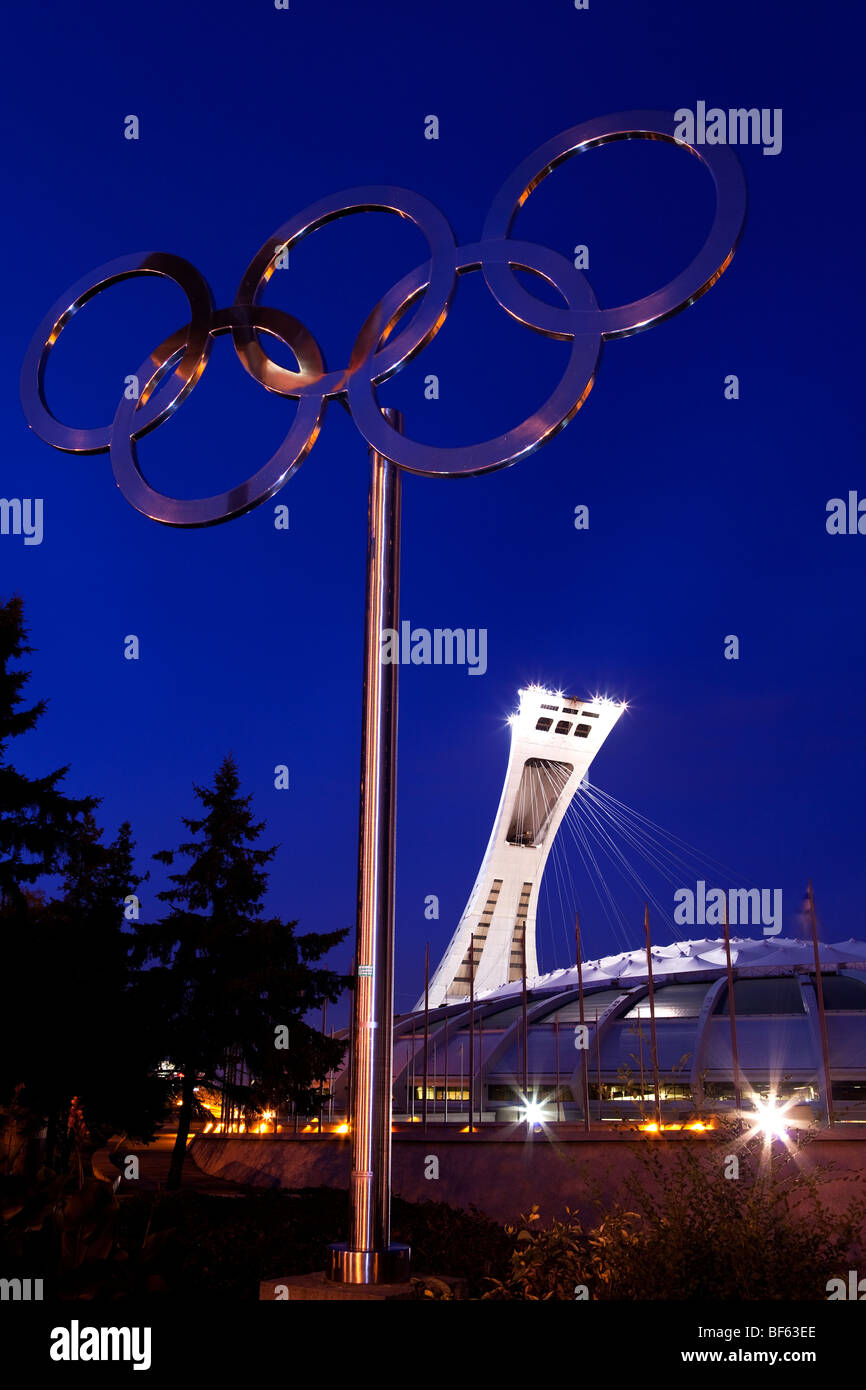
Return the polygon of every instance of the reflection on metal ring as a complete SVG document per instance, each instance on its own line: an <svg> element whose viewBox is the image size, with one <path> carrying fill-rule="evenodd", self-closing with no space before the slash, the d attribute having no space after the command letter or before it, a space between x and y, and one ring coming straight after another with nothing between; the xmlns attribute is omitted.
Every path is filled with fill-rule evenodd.
<svg viewBox="0 0 866 1390"><path fill-rule="evenodd" d="M533 415L505 434L480 444L444 448L418 443L393 428L378 405L372 375L358 371L350 380L348 394L352 417L369 445L405 470L428 476L472 476L500 469L532 453L567 424L590 394L599 359L602 340L597 333L574 337L565 371L553 393ZM569 308L598 313L595 297L587 279L564 257L548 248L514 240L493 243L483 242L459 248L458 274L487 268L489 263L520 267L548 281L566 300ZM392 322L406 304L411 302L423 287L425 266L396 285L376 308L385 324Z"/></svg>
<svg viewBox="0 0 866 1390"><path fill-rule="evenodd" d="M189 325L165 341L140 368L139 379L145 382L139 401L122 399L111 430L111 460L116 482L128 501L138 510L153 519L175 527L204 527L240 516L274 495L289 479L312 448L320 428L324 406L322 400L306 395L300 402L290 430L272 457L253 475L228 492L201 499L181 499L164 496L149 485L140 471L135 442L141 431L135 427L135 416L184 352ZM210 338L244 327L255 327L278 338L295 353L302 371L321 372L322 364L318 348L308 331L295 319L278 309L262 306L249 307L236 306L214 312L207 329Z"/></svg>
<svg viewBox="0 0 866 1390"><path fill-rule="evenodd" d="M383 186L357 187L318 201L282 225L256 255L243 275L233 308L214 312L211 290L197 270L181 258L161 253L128 256L102 266L72 287L49 311L33 338L22 368L21 397L28 422L39 436L59 449L83 453L110 451L116 481L133 507L171 526L207 526L239 515L272 496L285 483L313 447L329 400L347 405L367 444L407 471L438 477L468 476L506 467L534 451L572 419L592 388L603 341L639 332L686 308L710 288L730 264L743 229L747 201L744 177L734 153L724 147L696 147L675 136L673 116L663 112L631 112L597 119L570 129L539 148L518 166L495 197L480 242L458 248L447 220L431 202L408 190ZM567 259L549 248L510 238L515 215L544 177L568 158L605 144L632 139L658 140L680 146L707 166L716 186L716 213L708 238L694 260L666 286L633 303L605 309L598 306L588 281ZM436 448L406 438L391 427L377 402L375 388L414 358L442 327L454 299L458 276L480 269L493 296L509 315L537 332L572 344L565 373L549 398L535 414L494 440L458 448ZM138 467L135 441L164 421L189 394L205 367L214 336L229 331L244 368L269 391L299 400L297 415L281 447L259 471L228 492L201 500L167 498L149 486ZM314 338L294 317L257 304L280 255L332 220L362 211L388 211L414 223L429 242L430 259L398 283L369 314L355 342L348 367L329 372ZM65 324L84 303L109 285L141 273L168 276L181 286L190 302L190 321L149 356L138 375L145 383L138 401L122 400L111 427L77 429L57 422L44 399L46 361ZM528 271L554 287L563 302L551 305L535 297L514 274L515 269ZM260 334L276 336L294 352L299 369L290 371L267 356Z"/></svg>
<svg viewBox="0 0 866 1390"><path fill-rule="evenodd" d="M172 396L156 402L138 418L137 431L139 436L161 424L193 387L205 365L209 351L208 324L214 303L210 288L197 269L184 259L167 253L147 252L120 257L97 268L70 288L49 310L33 337L26 353L21 375L21 399L28 422L38 436L59 450L85 454L103 452L110 448L111 426L87 429L67 426L56 420L45 401L44 378L49 356L66 324L85 303L113 284L141 275L158 275L176 282L188 298L191 315L188 340L176 368L177 386Z"/></svg>

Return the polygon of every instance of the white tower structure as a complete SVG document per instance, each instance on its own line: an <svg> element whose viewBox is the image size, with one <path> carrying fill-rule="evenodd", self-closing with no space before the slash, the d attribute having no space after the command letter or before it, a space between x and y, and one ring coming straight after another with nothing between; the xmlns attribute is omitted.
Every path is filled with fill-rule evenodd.
<svg viewBox="0 0 866 1390"><path fill-rule="evenodd" d="M600 698L581 700L535 686L519 691L519 711L510 717L511 745L504 786L489 842L468 902L451 941L430 982L430 1006L437 1006L470 995L471 939L474 934L474 988L478 994L522 978L524 969L529 980L538 976L535 936L538 895L546 860L564 814L594 758L627 705ZM416 1008L423 1008L423 995Z"/></svg>

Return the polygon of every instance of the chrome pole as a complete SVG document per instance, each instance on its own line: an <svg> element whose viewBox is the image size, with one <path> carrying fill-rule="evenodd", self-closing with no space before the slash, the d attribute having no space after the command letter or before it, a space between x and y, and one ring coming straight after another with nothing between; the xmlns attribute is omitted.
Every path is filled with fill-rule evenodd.
<svg viewBox="0 0 866 1390"><path fill-rule="evenodd" d="M733 1068L735 1112L739 1118L742 1107L742 1091L739 1061L734 993L734 983L731 952L727 894L725 894L724 911L724 929L726 962L731 1048Z"/></svg>
<svg viewBox="0 0 866 1390"><path fill-rule="evenodd" d="M474 1094L474 1046L475 1032L474 1009L474 974L475 970L474 947L474 934L470 933L470 996L469 1029L469 1121L468 1132L471 1136L473 1132L474 1110L473 1106Z"/></svg>
<svg viewBox="0 0 866 1390"><path fill-rule="evenodd" d="M813 949L820 1036L821 1040L824 1087L824 1095L828 1126L833 1127L834 1119L829 1049L819 950L816 913L812 881L808 881L808 898Z"/></svg>
<svg viewBox="0 0 866 1390"><path fill-rule="evenodd" d="M390 1245L390 1196L393 1042L394 897L398 666L381 662L381 635L384 629L399 630L399 594L401 487L400 469L371 448L371 479L369 492L358 885L358 909L356 935L356 972L352 1021L352 1083L350 1119L352 1142L349 1242L330 1246L328 1276L337 1283L366 1284L408 1280L410 1247ZM401 422L398 412L386 411L390 423L399 430Z"/></svg>
<svg viewBox="0 0 866 1390"><path fill-rule="evenodd" d="M429 1045L429 941L425 951L425 983L424 1006L424 1059L423 1082L424 1087L423 1096L423 1127L426 1135L428 1122L428 1095L429 1073L428 1059ZM435 1101L435 1088L434 1090L434 1103Z"/></svg>
<svg viewBox="0 0 866 1390"><path fill-rule="evenodd" d="M576 965L577 965L579 999L579 1019L581 1027L581 1043L586 1036L586 1045L581 1051L582 1101L585 1133L591 1130L591 1119L589 1109L588 1074L588 1036L583 1033L585 1026L585 1018L582 964L582 953L578 911L575 916ZM600 1048L599 1043L599 1114L601 1114ZM598 1010L596 1016L596 1028L598 1024Z"/></svg>
<svg viewBox="0 0 866 1390"><path fill-rule="evenodd" d="M530 1101L528 1090L528 1035L527 1012L527 983L525 949L525 933L524 936L524 953L522 979L522 1072L524 1103L528 1109Z"/></svg>
<svg viewBox="0 0 866 1390"><path fill-rule="evenodd" d="M654 1094L656 1122L660 1134L662 1130L662 1120L660 1094L658 1054L654 998L654 986L652 964L648 904L645 904L645 925L646 951L649 997L654 1088ZM638 1026L640 1029L640 1021L638 1017Z"/></svg>

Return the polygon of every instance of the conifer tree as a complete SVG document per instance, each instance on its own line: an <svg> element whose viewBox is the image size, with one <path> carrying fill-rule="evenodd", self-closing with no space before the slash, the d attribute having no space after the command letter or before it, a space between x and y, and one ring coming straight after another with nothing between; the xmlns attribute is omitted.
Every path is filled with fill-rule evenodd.
<svg viewBox="0 0 866 1390"><path fill-rule="evenodd" d="M66 1123L74 1096L84 1124L93 1130L121 1128L136 1136L151 1137L158 1112L155 1088L149 1079L141 1025L136 1025L135 977L129 956L132 936L124 934L124 899L137 888L130 828L124 824L113 844L105 845L93 815L99 799L66 797L61 788L67 767L34 778L17 771L8 758L9 741L33 731L47 708L43 699L27 707L23 692L30 675L15 664L30 652L21 599L16 596L0 604L0 912L6 1005L0 1012L0 1126L3 1130L7 1166L33 1167L37 1157L32 1140L41 1128L47 1127L43 1162L63 1167ZM62 881L54 896L46 897L57 877Z"/></svg>
<svg viewBox="0 0 866 1390"><path fill-rule="evenodd" d="M131 828L126 822L107 846L91 812L82 818L68 853L65 875L59 894L44 906L34 942L46 963L51 1007L43 1014L43 1026L32 1041L31 1057L41 1057L42 1109L48 1118L47 1161L55 1157L55 1125L58 1154L64 1156L64 1130L60 1122L75 1094L84 1120L94 1138L107 1138L113 1131L149 1141L164 1110L165 1093L150 1064L149 996L131 959L135 941L132 919L126 922L126 904L137 904L141 877L135 872Z"/></svg>
<svg viewBox="0 0 866 1390"><path fill-rule="evenodd" d="M34 650L27 643L28 634L24 623L22 599L16 596L0 603L0 908L7 923L19 913L26 916L26 893L39 879L61 867L77 831L79 818L98 804L96 798L69 798L59 787L68 772L68 766L32 779L14 768L7 757L8 742L33 730L47 709L47 702L41 698L27 708L23 692L31 673L11 665Z"/></svg>
<svg viewBox="0 0 866 1390"><path fill-rule="evenodd" d="M198 1080L217 1081L227 1052L238 1050L262 1089L303 1093L341 1061L345 1044L330 1040L303 1021L306 1014L328 1000L335 1003L348 981L317 963L348 934L346 930L295 936L296 923L263 916L269 864L277 850L258 846L265 823L254 820L250 795L241 795L237 765L229 754L216 772L213 787L193 787L203 814L182 819L191 837L173 851L161 851L154 858L173 867L176 854L189 861L184 869L169 875L172 886L158 895L171 909L161 922L138 930L140 959L149 966L142 975L153 998L163 1056L169 1056L183 1076L178 1132L169 1177L169 1186L179 1186ZM276 1044L288 1031L289 1047L284 1050Z"/></svg>

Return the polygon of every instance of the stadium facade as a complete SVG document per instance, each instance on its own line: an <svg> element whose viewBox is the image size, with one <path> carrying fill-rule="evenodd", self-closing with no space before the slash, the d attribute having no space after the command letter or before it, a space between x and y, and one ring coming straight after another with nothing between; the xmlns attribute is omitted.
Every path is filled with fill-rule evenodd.
<svg viewBox="0 0 866 1390"><path fill-rule="evenodd" d="M651 948L655 1018L651 1017L648 954L642 949L583 963L583 1023L577 967L539 976L536 953L536 909L545 863L564 815L627 705L604 698L579 699L535 685L520 691L503 789L485 855L457 929L429 984L426 1028L423 995L412 1013L395 1020L393 1110L397 1120L467 1125L493 1123L531 1119L550 1124L659 1123L676 1126L741 1106L780 1105L796 1120L866 1122L866 942L852 940L818 947L823 996L819 1001L813 942L764 936L730 941L734 1028L731 1016L727 952L723 940L707 939Z"/></svg>
<svg viewBox="0 0 866 1390"><path fill-rule="evenodd" d="M583 963L584 1027L581 1031L578 972L574 966L527 981L525 1000L522 979L480 996L471 1007L467 999L429 1010L426 1048L427 1123L468 1124L471 1089L474 1122L583 1123L586 1104L591 1123L654 1122L655 1084L646 951L637 950ZM812 943L795 939L733 939L730 944L741 1104L746 1110L773 1096L793 1121L824 1122L828 1103ZM735 1108L735 1075L725 946L721 940L701 940L651 948L660 1103L663 1124L688 1124ZM833 1116L837 1122L866 1123L866 942L852 940L819 946ZM423 1012L400 1017L394 1026L394 1118L416 1121L424 1111L425 1044Z"/></svg>
<svg viewBox="0 0 866 1390"><path fill-rule="evenodd" d="M644 948L582 963L583 1024L577 966L538 975L535 939L538 895L547 857L569 804L585 781L589 767L627 706L605 698L579 699L535 685L519 692L519 709L510 718L511 742L505 779L490 838L464 912L429 986L426 1027L423 994L411 1013L395 1019L393 1099L395 1121L468 1126L481 1125L531 1120L543 1125L700 1124L740 1107L781 1106L792 1121L866 1123L866 941L818 943L823 1000L819 1002L813 941L770 936L730 939L733 1029L727 955L722 939L685 941L651 948L654 1020L650 1008L650 973ZM332 1113L346 1109L347 1065L333 1083Z"/></svg>

